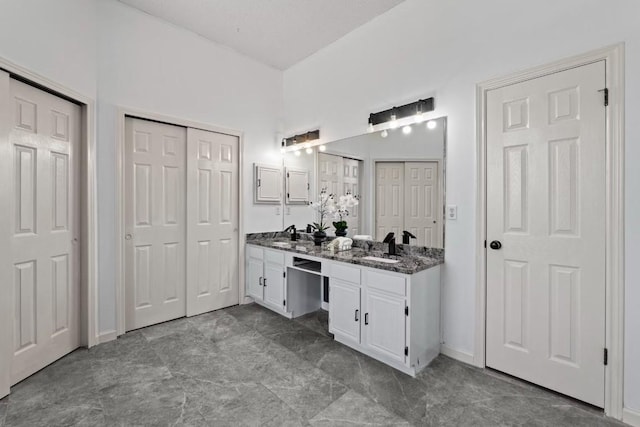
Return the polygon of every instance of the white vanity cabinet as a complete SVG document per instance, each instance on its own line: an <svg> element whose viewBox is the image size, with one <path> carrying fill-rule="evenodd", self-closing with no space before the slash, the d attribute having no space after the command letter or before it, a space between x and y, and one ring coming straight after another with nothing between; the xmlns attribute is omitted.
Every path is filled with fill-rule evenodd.
<svg viewBox="0 0 640 427"><path fill-rule="evenodd" d="M285 292L285 255L282 251L266 249L252 246L247 246L246 277L246 290L248 295L258 302L265 304L279 312L284 312L286 302L284 298Z"/></svg>
<svg viewBox="0 0 640 427"><path fill-rule="evenodd" d="M440 283L439 266L410 275L396 273L364 267L351 266L341 263L332 262L329 267L330 289L329 331L334 334L336 340L413 376L440 353L440 311Z"/></svg>

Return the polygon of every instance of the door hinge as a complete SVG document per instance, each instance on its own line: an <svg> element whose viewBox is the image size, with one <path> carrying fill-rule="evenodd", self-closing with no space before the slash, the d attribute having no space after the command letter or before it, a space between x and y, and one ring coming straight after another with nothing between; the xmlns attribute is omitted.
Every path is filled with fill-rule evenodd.
<svg viewBox="0 0 640 427"><path fill-rule="evenodd" d="M260 187L261 187L261 179L258 179L257 182L257 186Z"/></svg>
<svg viewBox="0 0 640 427"><path fill-rule="evenodd" d="M486 250L487 246L487 242L485 239L484 243L484 247Z"/></svg>
<svg viewBox="0 0 640 427"><path fill-rule="evenodd" d="M307 183L307 190L310 190L310 185L311 184Z"/></svg>
<svg viewBox="0 0 640 427"><path fill-rule="evenodd" d="M290 197L290 193L287 193L287 199L291 198Z"/></svg>
<svg viewBox="0 0 640 427"><path fill-rule="evenodd" d="M286 300L283 300L283 306L286 306Z"/></svg>
<svg viewBox="0 0 640 427"><path fill-rule="evenodd" d="M405 308L405 315L408 316L409 314L409 309L407 305Z"/></svg>
<svg viewBox="0 0 640 427"><path fill-rule="evenodd" d="M406 346L404 352L405 356L408 356L409 352L408 346L407 348Z"/></svg>
<svg viewBox="0 0 640 427"><path fill-rule="evenodd" d="M286 273L287 272L283 271L283 278L286 278Z"/></svg>
<svg viewBox="0 0 640 427"><path fill-rule="evenodd" d="M603 357L603 362L606 367L608 364L608 349L606 348L604 348Z"/></svg>
<svg viewBox="0 0 640 427"><path fill-rule="evenodd" d="M287 172L286 177L289 178L290 176L289 172L288 174Z"/></svg>
<svg viewBox="0 0 640 427"><path fill-rule="evenodd" d="M609 104L609 90L608 88L604 88L604 89L599 90L599 92L603 92L604 94L604 106L608 106Z"/></svg>

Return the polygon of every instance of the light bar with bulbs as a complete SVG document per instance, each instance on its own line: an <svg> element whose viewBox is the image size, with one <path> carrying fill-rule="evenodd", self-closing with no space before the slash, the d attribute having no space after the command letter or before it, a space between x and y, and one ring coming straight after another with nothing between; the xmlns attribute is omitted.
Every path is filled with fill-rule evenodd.
<svg viewBox="0 0 640 427"><path fill-rule="evenodd" d="M412 116L420 117L425 113L434 111L434 98L432 97L397 107L393 107L390 109L375 113L371 113L369 117L369 126L372 127L376 125L389 122L389 128L393 129L393 128L397 127L397 120Z"/></svg>

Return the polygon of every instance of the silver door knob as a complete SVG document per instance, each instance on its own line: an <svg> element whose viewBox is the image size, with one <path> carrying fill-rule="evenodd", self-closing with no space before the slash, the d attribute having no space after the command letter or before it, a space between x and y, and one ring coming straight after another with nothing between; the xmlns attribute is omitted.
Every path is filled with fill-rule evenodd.
<svg viewBox="0 0 640 427"><path fill-rule="evenodd" d="M72 241L73 244L76 244L78 242L78 238L73 238Z"/></svg>
<svg viewBox="0 0 640 427"><path fill-rule="evenodd" d="M126 234L125 236L125 240L130 240L132 239L132 235L130 234Z"/></svg>

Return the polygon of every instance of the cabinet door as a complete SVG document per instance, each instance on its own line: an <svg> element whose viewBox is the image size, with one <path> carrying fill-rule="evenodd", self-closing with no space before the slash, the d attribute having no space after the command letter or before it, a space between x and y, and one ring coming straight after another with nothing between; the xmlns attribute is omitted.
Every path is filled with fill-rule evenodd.
<svg viewBox="0 0 640 427"><path fill-rule="evenodd" d="M262 284L263 276L263 267L264 269L263 261L259 259L249 257L247 263L246 286L247 293L252 297L257 300L263 300L263 288Z"/></svg>
<svg viewBox="0 0 640 427"><path fill-rule="evenodd" d="M264 267L264 298L267 303L280 308L284 308L284 264L276 263L266 260Z"/></svg>
<svg viewBox="0 0 640 427"><path fill-rule="evenodd" d="M268 203L277 204L281 203L281 191L282 187L281 172L280 167L256 164L255 167L255 192L254 203Z"/></svg>
<svg viewBox="0 0 640 427"><path fill-rule="evenodd" d="M330 332L350 339L357 343L360 343L360 323L362 317L360 307L360 287L338 279L331 277L330 280L329 326Z"/></svg>
<svg viewBox="0 0 640 427"><path fill-rule="evenodd" d="M286 171L286 204L307 204L309 197L309 172L306 170L287 168Z"/></svg>
<svg viewBox="0 0 640 427"><path fill-rule="evenodd" d="M381 355L403 363L405 362L406 329L405 302L404 298L387 295L366 287L363 297L363 344L369 349Z"/></svg>

